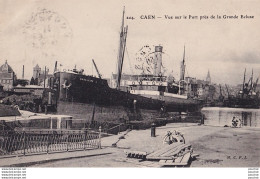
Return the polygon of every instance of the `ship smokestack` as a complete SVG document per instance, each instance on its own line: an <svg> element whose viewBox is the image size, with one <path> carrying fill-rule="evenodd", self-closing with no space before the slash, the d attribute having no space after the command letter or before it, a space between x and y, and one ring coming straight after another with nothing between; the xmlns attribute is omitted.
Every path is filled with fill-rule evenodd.
<svg viewBox="0 0 260 179"><path fill-rule="evenodd" d="M154 65L154 75L157 76L161 74L162 58L162 51L163 47L161 46L155 46L155 50Z"/></svg>
<svg viewBox="0 0 260 179"><path fill-rule="evenodd" d="M23 80L24 78L24 65L23 65L22 78Z"/></svg>

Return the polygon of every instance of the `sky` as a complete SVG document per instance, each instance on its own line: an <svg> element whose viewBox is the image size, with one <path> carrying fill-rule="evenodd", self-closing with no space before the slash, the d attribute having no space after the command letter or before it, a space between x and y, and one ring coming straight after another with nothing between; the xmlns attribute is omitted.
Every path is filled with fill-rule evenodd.
<svg viewBox="0 0 260 179"><path fill-rule="evenodd" d="M109 78L112 73L116 73L116 67L119 44L119 37L123 8L125 5L125 17L134 17L135 19L125 19L128 29L123 73L139 74L139 71L134 68L139 49L148 45L153 48L157 45L163 45L163 65L167 74L172 73L175 78L179 79L180 69L180 63L183 57L184 45L185 47L186 75L205 80L208 70L214 83L225 83L234 85L242 82L245 67L247 71L247 80L254 69L254 80L260 75L260 19L260 0L214 0L210 1L200 0L98 0L0 0L0 64L4 64L5 59L20 79L22 75L22 66L25 65L25 78L31 79L34 65L38 64L43 69L45 65L53 73L55 61L58 61L59 68L72 69L76 65L77 69L84 69L85 74L96 75L91 59L94 59L100 72L105 78ZM238 19L223 19L224 15L229 16L238 15ZM255 16L253 19L241 19L241 15ZM149 15L154 15L156 19L140 19ZM173 19L165 19L165 15L173 16ZM198 16L198 19L189 19L189 16ZM200 20L200 16L207 16L209 18ZM181 19L175 19L175 16L181 16ZM217 19L217 14L222 19ZM215 19L210 18L213 14ZM187 15L187 19L182 18Z"/></svg>

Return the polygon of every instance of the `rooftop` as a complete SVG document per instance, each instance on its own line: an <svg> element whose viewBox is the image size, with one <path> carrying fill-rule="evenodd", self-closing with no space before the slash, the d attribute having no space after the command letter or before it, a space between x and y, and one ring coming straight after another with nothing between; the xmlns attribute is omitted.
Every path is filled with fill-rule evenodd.
<svg viewBox="0 0 260 179"><path fill-rule="evenodd" d="M5 64L3 64L0 68L0 72L5 72L12 73L13 71L13 70L10 65L9 66L6 59Z"/></svg>

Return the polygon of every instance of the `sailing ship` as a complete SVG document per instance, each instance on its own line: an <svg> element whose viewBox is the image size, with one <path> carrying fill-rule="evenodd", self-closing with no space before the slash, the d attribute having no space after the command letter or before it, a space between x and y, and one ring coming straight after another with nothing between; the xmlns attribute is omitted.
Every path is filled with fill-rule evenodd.
<svg viewBox="0 0 260 179"><path fill-rule="evenodd" d="M76 68L71 71L59 71L55 68L56 70L54 74L55 88L57 91L57 96L60 101L76 102L100 105L105 106L121 106L134 109L164 110L171 111L196 111L200 109L200 102L194 99L189 99L187 95L181 94L181 90L184 84L185 62L183 58L181 79L178 86L176 83L169 83L166 76L163 76L161 72L162 58L162 46L155 46L155 53L154 74L129 75L129 80L125 81L123 85L121 83L122 72L124 60L128 27L124 23L124 17L125 11L123 11L123 15L120 36L117 68L116 83L116 88L109 87L107 80L101 78L100 74L98 78L90 75L85 75L82 70L78 71ZM96 65L93 61L98 74L99 74Z"/></svg>
<svg viewBox="0 0 260 179"><path fill-rule="evenodd" d="M224 101L224 106L234 108L249 108L258 109L260 104L259 101L259 92L256 92L256 89L259 78L258 77L254 83L253 80L253 71L252 69L252 74L247 83L246 82L245 80L246 76L246 70L245 68L244 75L244 76L242 88L238 93L237 96L233 96L228 93L228 99Z"/></svg>

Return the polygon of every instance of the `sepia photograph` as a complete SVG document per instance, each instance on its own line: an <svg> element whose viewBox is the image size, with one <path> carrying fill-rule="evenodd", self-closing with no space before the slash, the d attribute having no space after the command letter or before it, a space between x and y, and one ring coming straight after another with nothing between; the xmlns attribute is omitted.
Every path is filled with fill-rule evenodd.
<svg viewBox="0 0 260 179"><path fill-rule="evenodd" d="M25 169L32 168L72 168L249 168L254 169L257 175L251 177L258 178L258 170L260 166L260 49L260 21L259 0L214 0L210 1L200 0L108 0L0 0L0 164L3 178L14 177L26 178Z"/></svg>

